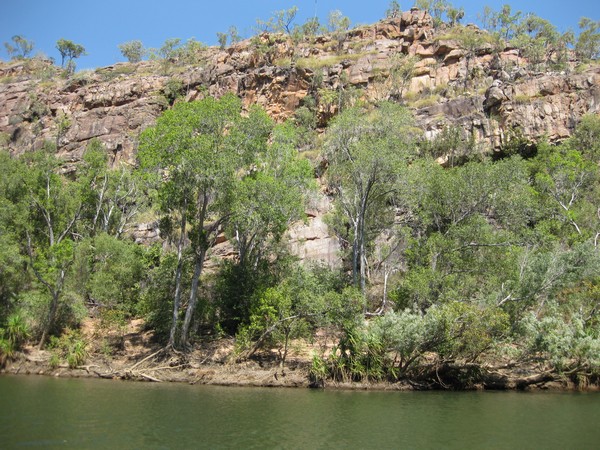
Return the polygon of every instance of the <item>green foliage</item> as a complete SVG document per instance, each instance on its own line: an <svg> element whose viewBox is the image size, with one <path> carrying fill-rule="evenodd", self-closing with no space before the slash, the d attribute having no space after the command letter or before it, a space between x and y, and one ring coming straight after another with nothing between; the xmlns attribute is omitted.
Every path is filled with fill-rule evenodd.
<svg viewBox="0 0 600 450"><path fill-rule="evenodd" d="M580 315L576 314L570 317L564 317L554 305L541 318L532 313L525 315L519 325L524 351L541 356L559 371L574 371L581 370L598 372L600 368L600 336L598 328L587 327L586 320Z"/></svg>
<svg viewBox="0 0 600 450"><path fill-rule="evenodd" d="M391 18L398 18L401 14L401 10L400 3L396 0L391 0L385 14L386 18L390 19Z"/></svg>
<svg viewBox="0 0 600 450"><path fill-rule="evenodd" d="M485 29L494 33L506 41L509 41L516 37L517 33L519 33L519 24L522 17L522 12L518 11L513 14L511 6L507 4L504 4L499 11L493 11L489 6L485 6L483 13L482 21Z"/></svg>
<svg viewBox="0 0 600 450"><path fill-rule="evenodd" d="M405 206L410 212L408 216L416 239L409 240L405 255L409 269L393 296L398 307L416 307L424 309L433 304L458 299L471 299L479 301L497 296L508 279L515 275L521 243L528 233L527 228L530 222L537 217L533 193L528 184L527 164L518 157L494 163L473 162L460 167L445 169L436 164L416 164L411 169L408 183L403 187Z"/></svg>
<svg viewBox="0 0 600 450"><path fill-rule="evenodd" d="M85 48L81 45L77 44L72 41L61 38L57 41L56 46L57 49L61 55L61 67L65 68L65 61L67 64L67 70L68 74L73 74L75 70L75 64L73 60L81 56L86 54Z"/></svg>
<svg viewBox="0 0 600 450"><path fill-rule="evenodd" d="M7 319L4 328L0 328L0 369L7 360L14 358L17 351L21 350L22 346L29 336L29 330L24 317L19 313L12 313Z"/></svg>
<svg viewBox="0 0 600 450"><path fill-rule="evenodd" d="M261 261L256 267L229 262L224 262L220 268L215 284L214 298L218 308L219 326L231 335L235 335L239 330L240 324L247 324L250 318L251 308L256 295L271 286L276 284L278 277L277 271L269 270L273 268Z"/></svg>
<svg viewBox="0 0 600 450"><path fill-rule="evenodd" d="M227 33L231 44L235 44L241 41L242 40L242 36L240 36L236 26L230 26Z"/></svg>
<svg viewBox="0 0 600 450"><path fill-rule="evenodd" d="M162 92L168 103L171 107L175 102L175 101L183 96L185 89L182 81L178 79L174 78L170 78L165 84L162 90Z"/></svg>
<svg viewBox="0 0 600 450"><path fill-rule="evenodd" d="M9 42L5 42L4 44L7 54L13 59L25 59L30 55L33 50L34 46L34 42L29 40L24 37L20 35L16 35L11 38L12 44Z"/></svg>
<svg viewBox="0 0 600 450"><path fill-rule="evenodd" d="M477 157L475 137L472 135L465 138L460 128L456 127L444 127L432 140L425 140L421 141L420 146L421 150L425 155L429 155L435 158L442 158L447 161L446 164L450 167L463 164L470 158Z"/></svg>
<svg viewBox="0 0 600 450"><path fill-rule="evenodd" d="M234 95L227 95L218 100L212 98L190 103L179 103L160 117L155 127L148 128L141 136L141 147L139 155L142 170L156 183L159 190L159 204L164 215L170 217L170 223L180 222L179 233L178 256L180 263L186 235L190 238L190 248L194 254L195 266L189 302L182 332L185 342L198 293L199 280L207 253L215 240L220 226L237 217L238 224L242 224L243 215L232 214L237 196L248 192L239 181L242 174L251 170L252 164L267 150L267 143L272 127L272 122L261 108L251 108L247 117L240 117L241 103ZM176 290L174 305L174 317L177 317L181 287L180 283ZM172 332L171 343L175 340L175 331ZM178 326L174 320L173 331ZM169 174L164 181L165 170Z"/></svg>
<svg viewBox="0 0 600 450"><path fill-rule="evenodd" d="M481 18L485 28L493 33L494 37L501 41L509 43L520 50L522 56L526 58L533 68L539 68L543 66L560 69L564 69L568 60L569 49L575 42L575 37L571 31L561 33L549 22L533 14L524 14L520 11L513 12L510 5L503 5L499 11L495 11L486 6ZM585 35L582 40L586 41ZM594 34L592 30L590 37Z"/></svg>
<svg viewBox="0 0 600 450"><path fill-rule="evenodd" d="M154 331L154 338L159 342L164 343L168 342L170 330L172 323L173 301L175 289L175 275L178 262L176 253L166 253L160 256L159 262L149 269L146 278L146 282L140 298L136 312L143 317L147 328ZM189 276L189 265L185 265L183 269L184 276Z"/></svg>
<svg viewBox="0 0 600 450"><path fill-rule="evenodd" d="M518 25L516 36L509 42L521 51L523 56L528 59L530 64L535 68L547 63L562 69L568 58L568 48L573 42L574 38L572 32L567 32L562 34L557 31L556 27L546 20L532 14L527 14Z"/></svg>
<svg viewBox="0 0 600 450"><path fill-rule="evenodd" d="M133 40L118 45L118 47L125 58L131 63L137 63L141 61L145 53L145 50L142 42L138 40Z"/></svg>
<svg viewBox="0 0 600 450"><path fill-rule="evenodd" d="M103 309L117 309L127 313L133 313L136 309L136 305L139 294L139 282L143 279L144 261L142 248L130 241L120 240L103 232L91 238L87 238L78 245L73 269L74 273L71 289L77 292L91 304L96 305Z"/></svg>
<svg viewBox="0 0 600 450"><path fill-rule="evenodd" d="M578 58L583 61L597 60L600 56L600 21L595 21L586 17L582 17L579 22L580 32L575 47L575 51Z"/></svg>
<svg viewBox="0 0 600 450"><path fill-rule="evenodd" d="M139 186L140 182L126 164L119 164L110 170L107 151L99 141L93 139L88 146L83 156L83 163L79 170L78 181L81 187L81 196L83 200L83 209L82 214L91 235L103 232L115 237L122 237L140 209L145 206L145 199Z"/></svg>
<svg viewBox="0 0 600 450"><path fill-rule="evenodd" d="M352 242L352 269L354 284L365 290L367 246L380 229L387 225L383 220L391 220L384 212L389 209L395 182L402 174L402 170L414 155L414 137L411 129L412 119L407 110L391 103L384 103L372 111L365 111L358 108L348 109L336 118L329 130L325 146L325 157L329 163L327 180L331 190L336 193L337 211L344 216L348 231L342 236ZM338 229L338 233L343 233L342 229Z"/></svg>
<svg viewBox="0 0 600 450"><path fill-rule="evenodd" d="M600 160L600 117L596 114L587 114L582 117L573 134L571 140L571 146L582 154L583 157L593 162L596 162Z"/></svg>
<svg viewBox="0 0 600 450"><path fill-rule="evenodd" d="M429 12L433 18L434 26L439 27L443 22L443 20L448 11L449 8L452 8L449 2L445 0L418 0L414 3L419 9L424 10Z"/></svg>
<svg viewBox="0 0 600 450"><path fill-rule="evenodd" d="M273 32L284 32L291 36L293 29L292 25L295 20L298 11L298 7L294 6L286 10L282 10L274 12L274 25Z"/></svg>
<svg viewBox="0 0 600 450"><path fill-rule="evenodd" d="M456 301L444 305L431 307L425 314L406 310L397 313L391 312L375 319L367 325L358 323L346 330L338 346L334 347L327 359L314 357L311 374L316 381L325 379L326 374L340 381L359 380L374 381L383 380L395 381L416 375L428 356L435 353L440 363L460 359L466 362L477 362L483 354L508 335L509 327L508 316L502 310L493 307L483 308Z"/></svg>
<svg viewBox="0 0 600 450"><path fill-rule="evenodd" d="M217 41L218 39L220 49L223 50L226 48L227 44L228 35L226 33L218 32L217 33Z"/></svg>
<svg viewBox="0 0 600 450"><path fill-rule="evenodd" d="M165 41L158 51L159 57L166 61L173 62L177 56L178 47L180 46L181 42L181 38L170 38L165 40Z"/></svg>
<svg viewBox="0 0 600 450"><path fill-rule="evenodd" d="M177 54L178 63L181 64L192 65L203 64L205 61L205 53L207 46L201 42L198 41L193 38L191 38L186 41L186 43L179 48ZM232 43L236 35L232 35ZM230 28L230 35L232 32Z"/></svg>
<svg viewBox="0 0 600 450"><path fill-rule="evenodd" d="M338 10L334 10L329 13L328 17L327 28L336 43L337 51L340 52L343 50L343 45L347 37L347 32L350 27L350 20L348 17L344 16L342 12Z"/></svg>
<svg viewBox="0 0 600 450"><path fill-rule="evenodd" d="M585 159L579 151L572 149L568 143L553 147L546 144L538 145L538 157L532 161L532 170L535 181L534 185L542 197L541 199L548 210L551 219L556 219L572 227L580 238L585 238L591 236L579 224L586 220L585 204L589 201L593 202L595 200L586 198L594 185L598 180L598 168L596 163Z"/></svg>
<svg viewBox="0 0 600 450"><path fill-rule="evenodd" d="M87 344L80 332L75 330L68 329L58 338L53 336L50 341L49 348L54 357L51 360L50 365L55 367L58 366L57 362L64 359L70 368L73 369L83 365L88 357Z"/></svg>
<svg viewBox="0 0 600 450"><path fill-rule="evenodd" d="M335 294L335 282L326 276L327 272L320 268L307 268L297 265L289 268L276 285L257 292L257 295L253 298L248 321L236 334L238 350L245 350L247 358L262 348L278 348L281 364L285 363L291 341L300 338L307 338L313 334L316 326L328 324L332 319L339 324L344 322L343 312L352 307L351 300L345 308L337 308L331 301ZM349 314L355 319L357 313L354 311Z"/></svg>
<svg viewBox="0 0 600 450"><path fill-rule="evenodd" d="M96 302L130 311L134 309L138 283L143 278L141 249L133 244L117 240L135 209L133 203L141 204L132 185L128 171L108 170L106 153L98 141L92 141L75 177L66 177L61 170L62 163L54 156L52 146L39 151L28 153L18 160L2 153L3 169L9 170L0 182L0 221L2 225L0 259L6 262L0 272L2 282L0 320L18 305L32 324L32 332L42 346L50 334L59 332L66 326L77 326L84 314L84 302Z"/></svg>

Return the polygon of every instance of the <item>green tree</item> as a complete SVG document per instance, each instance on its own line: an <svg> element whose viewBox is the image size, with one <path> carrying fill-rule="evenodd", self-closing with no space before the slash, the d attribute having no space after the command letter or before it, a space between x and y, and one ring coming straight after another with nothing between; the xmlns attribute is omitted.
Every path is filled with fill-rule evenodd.
<svg viewBox="0 0 600 450"><path fill-rule="evenodd" d="M237 27L233 26L230 26L227 33L231 44L239 43L242 39L238 32Z"/></svg>
<svg viewBox="0 0 600 450"><path fill-rule="evenodd" d="M578 151L587 159L593 162L596 162L600 160L600 117L596 114L587 114L582 117L573 134L571 140L571 146Z"/></svg>
<svg viewBox="0 0 600 450"><path fill-rule="evenodd" d="M367 252L369 243L382 225L377 223L378 218L383 219L393 197L396 181L402 170L414 154L414 138L411 127L412 117L406 109L389 103L384 103L371 112L356 108L348 109L337 117L328 131L325 147L325 157L328 162L327 182L336 195L336 203L349 228L349 238L352 248L352 272L354 285L365 291L367 268Z"/></svg>
<svg viewBox="0 0 600 450"><path fill-rule="evenodd" d="M417 0L415 3L418 8L422 10L426 11L430 13L432 17L434 22L434 26L439 27L443 22L443 17L450 5L446 0Z"/></svg>
<svg viewBox="0 0 600 450"><path fill-rule="evenodd" d="M159 55L164 59L174 59L177 54L177 49L181 42L181 38L168 38L163 44L159 50Z"/></svg>
<svg viewBox="0 0 600 450"><path fill-rule="evenodd" d="M60 163L50 151L44 150L27 155L28 170L22 175L26 194L24 206L28 207L28 217L23 230L30 267L40 285L51 296L46 316L41 325L40 348L44 345L49 335L53 331L69 270L73 262L74 250L77 244L75 237L77 228L80 224L83 205L77 183L69 183L64 176L59 173Z"/></svg>
<svg viewBox="0 0 600 450"><path fill-rule="evenodd" d="M430 305L454 299L496 301L506 283L514 278L521 246L524 241L528 224L537 218L528 178L527 166L519 157L492 164L473 162L460 167L445 169L433 162L412 165L408 183L403 187L407 224L411 226L413 238L405 250L407 270L394 296L400 308L417 306L425 310Z"/></svg>
<svg viewBox="0 0 600 450"><path fill-rule="evenodd" d="M27 208L25 208L25 194L23 190L23 177L26 169L20 161L12 157L6 150L0 150L0 324L4 323L5 318L13 311L16 305L19 293L22 292L27 283L26 259L22 253L22 245L23 237L22 230L27 218Z"/></svg>
<svg viewBox="0 0 600 450"><path fill-rule="evenodd" d="M137 63L141 61L144 55L145 51L144 47L141 41L137 40L133 40L118 45L118 47L125 58L131 63Z"/></svg>
<svg viewBox="0 0 600 450"><path fill-rule="evenodd" d="M592 187L594 182L598 180L598 169L596 163L585 159L579 151L575 150L564 144L554 148L547 144L538 146L538 156L532 163L532 168L535 178L535 187L540 193L551 218L556 219L573 227L579 236L585 237L585 230L580 227L580 220L584 220L585 210L581 210L580 206L586 201L586 195Z"/></svg>
<svg viewBox="0 0 600 450"><path fill-rule="evenodd" d="M465 11L464 13L464 8L456 8L449 6L446 10L446 15L447 15L450 26L454 26L459 24L460 22L464 17Z"/></svg>
<svg viewBox="0 0 600 450"><path fill-rule="evenodd" d="M391 99L401 100L405 91L409 86L415 72L415 67L418 60L416 56L409 56L402 54L396 54L391 57L391 66L389 76L386 82L390 85L389 90Z"/></svg>
<svg viewBox="0 0 600 450"><path fill-rule="evenodd" d="M174 218L179 221L178 262L175 278L175 291L173 305L173 318L168 345L175 345L181 304L183 252L185 243L188 238L194 262L194 273L191 280L190 297L187 307L179 341L185 345L189 339L188 335L198 296L198 286L207 252L215 241L218 231L230 217L231 196L241 170L248 166L255 154L264 150L272 125L264 112L257 108L252 108L248 117L241 118L241 102L234 95L227 95L218 100L211 98L196 102L176 104L173 109L165 112L158 120L156 126L149 128L142 133L139 156L141 168L152 173L159 181L163 176L167 180L158 184L159 199L162 211L171 222Z"/></svg>
<svg viewBox="0 0 600 450"><path fill-rule="evenodd" d="M459 31L456 35L456 38L459 44L466 53L465 58L466 67L465 69L464 88L467 89L469 77L471 76L471 63L477 54L478 50L487 42L489 42L489 39L486 40L487 36L479 30L475 28L466 26L468 27L460 27Z"/></svg>
<svg viewBox="0 0 600 450"><path fill-rule="evenodd" d="M217 37L219 44L220 49L224 50L226 48L227 44L227 37L228 39L227 33L217 32Z"/></svg>
<svg viewBox="0 0 600 450"><path fill-rule="evenodd" d="M296 18L298 10L298 7L294 6L288 9L276 11L274 14L274 31L280 33L285 33L291 36L293 29L292 25Z"/></svg>
<svg viewBox="0 0 600 450"><path fill-rule="evenodd" d="M83 157L83 162L78 169L78 181L81 187L81 193L83 204L82 216L85 220L87 230L86 234L94 235L100 232L106 233L118 238L123 235L139 210L146 204L138 186L140 180L136 180L129 167L124 164L119 164L113 168L109 168L110 163L107 152L101 142L96 139L92 139L85 150Z"/></svg>
<svg viewBox="0 0 600 450"><path fill-rule="evenodd" d="M197 64L202 62L204 58L204 53L206 49L206 45L200 42L193 38L189 38L177 51L177 57L180 64L185 64L192 65Z"/></svg>
<svg viewBox="0 0 600 450"><path fill-rule="evenodd" d="M389 4L388 8L386 11L386 18L390 19L391 18L398 18L401 14L402 13L401 9L400 4L397 0L392 0Z"/></svg>
<svg viewBox="0 0 600 450"><path fill-rule="evenodd" d="M67 68L69 73L73 73L75 69L75 65L73 60L81 56L86 54L85 48L81 45L61 38L57 41L56 46L57 49L61 55L61 67L65 68L65 61L67 64Z"/></svg>
<svg viewBox="0 0 600 450"><path fill-rule="evenodd" d="M11 38L12 44L9 42L5 42L4 45L9 56L13 59L22 59L26 58L30 55L33 50L34 46L34 42L29 40L24 37L20 35L16 35Z"/></svg>
<svg viewBox="0 0 600 450"><path fill-rule="evenodd" d="M328 307L325 299L329 290L328 283L324 282L316 275L316 270L310 270L297 265L292 267L289 271L276 286L270 287L261 292L252 307L249 322L237 335L238 345L243 351L242 355L247 358L252 356L257 350L275 345L279 350L281 367L285 364L291 340L310 336L325 315Z"/></svg>
<svg viewBox="0 0 600 450"><path fill-rule="evenodd" d="M573 43L574 37L572 32L559 33L555 26L546 20L539 17L533 14L528 14L518 24L514 38L511 40L511 44L518 48L531 65L535 67L550 62L560 67L566 62L568 54L568 47Z"/></svg>
<svg viewBox="0 0 600 450"><path fill-rule="evenodd" d="M516 37L517 33L519 33L519 24L522 18L522 12L518 11L513 14L511 6L506 4L501 7L500 11L493 11L488 5L484 8L482 20L485 29L494 33L502 39L507 42Z"/></svg>
<svg viewBox="0 0 600 450"><path fill-rule="evenodd" d="M334 10L329 13L328 18L328 30L337 44L337 48L338 52L342 50L343 45L347 37L347 32L350 26L350 19L346 16L344 16L342 12L338 10Z"/></svg>
<svg viewBox="0 0 600 450"><path fill-rule="evenodd" d="M127 315L135 313L140 291L140 282L144 279L143 272L145 267L142 247L129 240L121 240L104 233L100 233L95 236L82 240L77 247L74 258L74 273L71 279L70 287L92 304L104 311L114 310Z"/></svg>
<svg viewBox="0 0 600 450"><path fill-rule="evenodd" d="M579 22L580 32L575 46L575 50L578 58L584 61L597 60L600 56L600 21L595 21L586 17L582 17Z"/></svg>
<svg viewBox="0 0 600 450"><path fill-rule="evenodd" d="M230 235L238 250L240 264L256 266L261 258L266 257L269 253L266 241L277 243L290 224L304 218L304 194L310 187L314 175L307 159L299 159L296 147L297 138L294 126L290 123L277 126L274 131L271 144L257 162L256 169L243 178L236 186L231 205L231 218L229 222Z"/></svg>

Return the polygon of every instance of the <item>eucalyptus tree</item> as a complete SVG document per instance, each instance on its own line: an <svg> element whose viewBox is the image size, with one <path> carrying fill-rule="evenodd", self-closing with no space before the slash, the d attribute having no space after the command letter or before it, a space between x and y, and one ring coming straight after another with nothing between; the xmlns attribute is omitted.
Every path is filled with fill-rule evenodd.
<svg viewBox="0 0 600 450"><path fill-rule="evenodd" d="M16 35L11 38L12 44L9 42L5 42L4 45L7 52L11 58L16 59L22 59L26 58L30 55L34 48L34 42L29 40L24 37L20 35Z"/></svg>
<svg viewBox="0 0 600 450"><path fill-rule="evenodd" d="M72 41L61 38L57 41L56 46L57 49L61 55L61 67L65 67L65 60L67 64L67 69L70 73L74 72L75 68L75 64L73 60L81 56L87 54L85 49L81 44L77 44Z"/></svg>
<svg viewBox="0 0 600 450"><path fill-rule="evenodd" d="M256 266L261 258L268 256L267 241L277 243L292 222L304 219L305 194L315 187L312 167L307 159L299 159L296 147L298 139L295 127L291 122L276 126L273 131L270 144L263 153L259 155L252 170L237 183L231 206L232 215L229 224L229 232L239 254L238 261L240 265Z"/></svg>
<svg viewBox="0 0 600 450"><path fill-rule="evenodd" d="M141 61L144 55L145 51L143 44L140 40L134 40L119 44L118 47L124 57L131 63L137 63Z"/></svg>
<svg viewBox="0 0 600 450"><path fill-rule="evenodd" d="M534 175L534 186L538 192L549 216L553 219L570 225L581 238L585 239L589 233L581 224L586 221L586 203L590 202L589 196L598 180L598 170L597 163L585 159L579 151L572 148L569 142L555 147L545 144L539 146L537 158L532 162L532 171ZM598 205L597 199L593 198L591 203L592 215L596 216Z"/></svg>
<svg viewBox="0 0 600 450"><path fill-rule="evenodd" d="M159 118L156 125L145 130L141 137L139 157L141 168L152 174L157 184L158 194L161 210L170 221L177 220L179 224L179 237L177 245L178 263L175 278L175 289L172 321L168 345L173 346L177 344L177 333L181 305L183 253L187 240L194 260L194 272L190 282L190 295L178 343L186 344L198 294L198 287L207 252L214 243L218 233L231 216L231 208L235 187L241 173L249 168L249 164L257 153L263 152L273 124L264 111L253 107L246 118L241 116L241 101L231 93L218 100L210 98L195 102L178 104Z"/></svg>
<svg viewBox="0 0 600 450"><path fill-rule="evenodd" d="M325 141L324 156L328 163L327 176L327 183L336 196L336 206L347 225L352 248L352 271L354 285L365 291L367 270L367 253L369 243L387 223L378 222L378 218L390 218L391 202L396 192L397 181L408 163L415 154L415 133L412 127L412 116L407 109L391 103L383 103L369 112L359 107L346 110L335 119L328 132Z"/></svg>
<svg viewBox="0 0 600 450"><path fill-rule="evenodd" d="M534 197L528 184L527 164L518 157L493 163L472 162L462 166L445 169L433 161L414 164L411 168L405 203L406 215L412 228L412 236L405 251L407 269L396 293L398 306L409 307L416 305L422 309L426 309L433 304L457 299L470 301L496 298L504 293L505 298L509 293L511 283L518 278L518 260L526 243L527 226L537 218Z"/></svg>
<svg viewBox="0 0 600 450"><path fill-rule="evenodd" d="M579 59L586 61L597 60L600 56L600 21L595 21L586 17L582 17L578 24L580 31L575 47L575 51Z"/></svg>
<svg viewBox="0 0 600 450"><path fill-rule="evenodd" d="M123 163L110 169L108 155L105 148L99 140L93 139L88 145L83 156L83 161L77 171L77 178L81 188L81 193L84 204L83 215L88 234L94 235L102 232L118 238L126 232L133 219L145 202L139 184L129 167Z"/></svg>
<svg viewBox="0 0 600 450"><path fill-rule="evenodd" d="M15 305L18 296L25 286L27 272L23 269L27 260L21 252L21 244L23 236L19 231L26 220L28 208L23 207L24 192L22 183L24 168L21 162L10 156L8 151L0 150L0 324L8 316Z"/></svg>
<svg viewBox="0 0 600 450"><path fill-rule="evenodd" d="M44 345L55 324L61 298L69 270L73 262L74 250L78 242L78 228L81 224L84 206L80 192L80 183L70 182L60 171L61 163L49 148L26 155L22 169L22 182L24 193L19 206L26 208L26 219L20 224L30 267L40 285L47 291L51 298L47 313L41 327L40 348Z"/></svg>

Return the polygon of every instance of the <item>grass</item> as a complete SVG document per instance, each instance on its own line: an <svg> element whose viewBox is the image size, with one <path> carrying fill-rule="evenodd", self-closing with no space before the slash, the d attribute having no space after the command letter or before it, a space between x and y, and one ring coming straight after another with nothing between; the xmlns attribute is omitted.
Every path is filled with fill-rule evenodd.
<svg viewBox="0 0 600 450"><path fill-rule="evenodd" d="M418 109L433 106L437 104L441 98L442 97L438 94L430 94L429 96L417 99L411 102L409 100L409 106L411 106Z"/></svg>
<svg viewBox="0 0 600 450"><path fill-rule="evenodd" d="M2 76L4 77L0 77L0 84L8 84L12 83L16 81L16 78L12 76Z"/></svg>
<svg viewBox="0 0 600 450"><path fill-rule="evenodd" d="M299 68L315 70L336 65L345 60L355 61L371 53L368 52L360 52L362 53L339 55L334 55L323 57L315 57L301 58L297 60L296 65Z"/></svg>
<svg viewBox="0 0 600 450"><path fill-rule="evenodd" d="M516 104L521 104L519 105L531 103L532 99L530 96L523 94L518 94L520 95L516 95L513 99L513 102Z"/></svg>
<svg viewBox="0 0 600 450"><path fill-rule="evenodd" d="M124 64L120 65L116 65L114 68L108 70L104 68L98 69L97 68L96 73L102 77L104 81L110 81L122 75L131 75L135 73L137 69L135 64Z"/></svg>

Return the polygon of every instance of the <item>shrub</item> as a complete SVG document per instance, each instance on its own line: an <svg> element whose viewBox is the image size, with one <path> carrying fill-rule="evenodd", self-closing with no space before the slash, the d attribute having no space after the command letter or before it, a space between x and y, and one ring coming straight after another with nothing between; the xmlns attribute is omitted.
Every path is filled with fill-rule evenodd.
<svg viewBox="0 0 600 450"><path fill-rule="evenodd" d="M131 63L136 63L141 61L145 51L142 42L138 40L134 40L117 45L123 56Z"/></svg>
<svg viewBox="0 0 600 450"><path fill-rule="evenodd" d="M49 348L52 353L49 364L52 368L57 368L61 360L65 360L71 369L76 368L84 364L88 355L87 348L87 343L83 338L80 332L76 330L67 329L63 335L58 338L54 336L50 338Z"/></svg>

